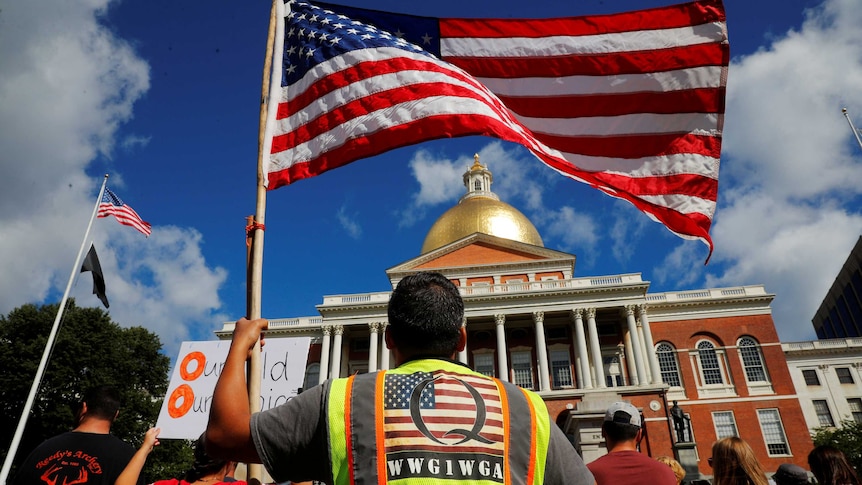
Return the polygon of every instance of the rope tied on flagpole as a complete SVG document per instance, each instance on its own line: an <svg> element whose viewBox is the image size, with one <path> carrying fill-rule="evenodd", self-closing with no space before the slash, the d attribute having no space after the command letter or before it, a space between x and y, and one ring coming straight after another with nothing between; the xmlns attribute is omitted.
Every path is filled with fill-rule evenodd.
<svg viewBox="0 0 862 485"><path fill-rule="evenodd" d="M261 230L265 230L265 224L260 223L256 222L252 222L246 226L247 246L251 247L251 241L255 230L259 229Z"/></svg>

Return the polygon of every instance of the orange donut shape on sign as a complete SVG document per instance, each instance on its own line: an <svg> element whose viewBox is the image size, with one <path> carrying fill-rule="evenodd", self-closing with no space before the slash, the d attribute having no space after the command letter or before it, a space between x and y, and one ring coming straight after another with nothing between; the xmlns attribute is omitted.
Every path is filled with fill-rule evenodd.
<svg viewBox="0 0 862 485"><path fill-rule="evenodd" d="M168 401L167 410L171 418L178 418L183 416L191 409L194 399L194 393L191 387L187 384L182 384L175 389L171 394ZM182 402L178 407L177 402L182 399Z"/></svg>
<svg viewBox="0 0 862 485"><path fill-rule="evenodd" d="M181 378L186 381L191 381L196 379L203 373L206 360L205 356L202 352L196 351L186 355L180 365L179 369ZM196 361L197 365L192 372L187 371L188 366L192 361Z"/></svg>

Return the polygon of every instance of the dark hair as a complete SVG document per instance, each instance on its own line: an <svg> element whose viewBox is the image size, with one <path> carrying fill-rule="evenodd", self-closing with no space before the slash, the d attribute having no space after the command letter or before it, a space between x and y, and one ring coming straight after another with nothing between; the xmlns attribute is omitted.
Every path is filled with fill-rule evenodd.
<svg viewBox="0 0 862 485"><path fill-rule="evenodd" d="M201 435L195 443L194 456L194 461L191 468L185 474L184 481L191 483L221 470L227 463L227 461L213 458L206 454L204 443L204 435Z"/></svg>
<svg viewBox="0 0 862 485"><path fill-rule="evenodd" d="M464 313L464 304L457 287L445 277L438 273L423 272L408 276L400 281L391 296L388 307L389 332L396 347L407 356L450 357L456 352Z"/></svg>
<svg viewBox="0 0 862 485"><path fill-rule="evenodd" d="M87 414L97 418L113 421L120 407L120 397L118 392L114 387L107 385L100 385L87 390L80 402L87 404Z"/></svg>
<svg viewBox="0 0 862 485"><path fill-rule="evenodd" d="M616 442L628 441L636 438L638 431L642 428L629 424L610 421L603 421L602 428L606 437L607 438Z"/></svg>
<svg viewBox="0 0 862 485"><path fill-rule="evenodd" d="M842 451L832 446L826 445L822 445L814 448L808 455L808 463L812 472L820 485L860 485L859 478Z"/></svg>

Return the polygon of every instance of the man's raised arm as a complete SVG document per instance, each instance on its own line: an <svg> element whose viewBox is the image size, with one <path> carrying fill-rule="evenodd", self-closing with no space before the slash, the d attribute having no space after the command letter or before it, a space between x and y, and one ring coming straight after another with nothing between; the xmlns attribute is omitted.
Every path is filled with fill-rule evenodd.
<svg viewBox="0 0 862 485"><path fill-rule="evenodd" d="M251 351L268 323L265 319L250 320L243 318L236 322L231 344L225 364L216 385L213 396L208 424L205 434L206 453L212 457L248 463L260 463L260 459L254 446L251 435L249 401L245 365Z"/></svg>

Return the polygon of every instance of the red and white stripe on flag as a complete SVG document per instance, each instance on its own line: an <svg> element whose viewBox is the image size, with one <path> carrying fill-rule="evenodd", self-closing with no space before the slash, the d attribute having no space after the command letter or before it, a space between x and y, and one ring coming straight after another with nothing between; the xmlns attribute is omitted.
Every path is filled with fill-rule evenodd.
<svg viewBox="0 0 862 485"><path fill-rule="evenodd" d="M609 15L555 19L429 19L347 8L347 15L301 1L287 1L277 43L273 89L265 145L268 187L272 189L394 148L445 137L485 135L520 143L555 170L632 204L682 237L702 240L713 250L709 230L715 212L729 47L721 0L705 0L667 7ZM418 33L433 20L436 30Z"/></svg>

